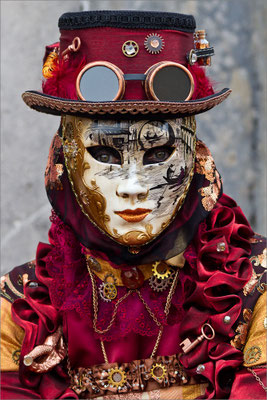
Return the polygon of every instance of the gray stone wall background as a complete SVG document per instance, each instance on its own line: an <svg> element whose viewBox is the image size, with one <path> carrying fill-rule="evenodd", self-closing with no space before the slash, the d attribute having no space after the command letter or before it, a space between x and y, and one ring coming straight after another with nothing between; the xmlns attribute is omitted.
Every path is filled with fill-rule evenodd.
<svg viewBox="0 0 267 400"><path fill-rule="evenodd" d="M183 0L163 1L108 1L95 0L89 1L2 1L1 6L1 208L1 257L2 273L35 257L36 247L39 241L47 242L50 210L44 187L44 173L50 142L59 125L59 118L30 110L21 100L21 92L30 89L39 89L41 85L41 71L45 45L55 42L59 37L57 22L60 15L67 11L74 11L100 9L122 9L157 10L186 13L192 13L196 19L198 29L206 28L210 42L215 48L215 54L209 73L213 80L217 82L219 87L229 87L233 89L232 96L221 105L197 118L199 138L203 139L209 145L224 180L224 191L238 202L255 230L264 234L266 226L266 173L265 162L266 144L265 132L266 122L265 109L266 77L265 70L267 37L265 27L267 10L265 0L211 0L187 1Z"/></svg>

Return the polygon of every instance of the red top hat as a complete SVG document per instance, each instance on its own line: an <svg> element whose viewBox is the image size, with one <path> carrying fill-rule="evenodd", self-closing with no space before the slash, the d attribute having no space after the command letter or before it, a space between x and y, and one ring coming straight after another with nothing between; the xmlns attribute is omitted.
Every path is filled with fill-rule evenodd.
<svg viewBox="0 0 267 400"><path fill-rule="evenodd" d="M91 11L64 14L59 18L60 42L46 47L43 71L45 79L43 83L43 92L27 91L22 96L26 104L32 108L42 112L59 115L64 114L77 114L86 116L107 114L121 117L123 115L163 114L171 116L179 116L197 114L208 110L220 103L232 92L227 88L215 94L202 66L210 64L210 57L214 52L205 38L205 31L195 31L195 21L193 16L173 13L132 11Z"/></svg>

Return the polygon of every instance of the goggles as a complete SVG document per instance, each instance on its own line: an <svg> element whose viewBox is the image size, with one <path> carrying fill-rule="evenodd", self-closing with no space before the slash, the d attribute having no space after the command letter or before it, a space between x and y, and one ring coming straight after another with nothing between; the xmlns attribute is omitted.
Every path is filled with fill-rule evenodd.
<svg viewBox="0 0 267 400"><path fill-rule="evenodd" d="M191 99L194 89L194 80L192 75L186 67L178 63L166 61L163 61L153 65L143 74L124 74L120 68L109 62L103 61L88 63L80 72L76 81L76 89L79 100L96 102L97 101L113 101L122 99L124 94L127 80L137 80L142 81L148 99L159 101L185 101Z"/></svg>

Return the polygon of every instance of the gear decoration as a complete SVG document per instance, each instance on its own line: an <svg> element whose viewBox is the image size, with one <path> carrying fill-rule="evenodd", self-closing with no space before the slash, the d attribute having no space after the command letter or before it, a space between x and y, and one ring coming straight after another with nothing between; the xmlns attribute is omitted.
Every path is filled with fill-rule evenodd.
<svg viewBox="0 0 267 400"><path fill-rule="evenodd" d="M156 33L153 33L146 36L144 43L146 50L151 54L156 54L160 53L163 49L165 45L164 40L160 35Z"/></svg>
<svg viewBox="0 0 267 400"><path fill-rule="evenodd" d="M155 275L152 275L149 279L149 284L152 289L157 292L161 292L165 290L172 282L175 275L175 271L172 269L171 268L171 273L169 277L166 279L157 278Z"/></svg>
<svg viewBox="0 0 267 400"><path fill-rule="evenodd" d="M126 382L126 373L120 368L116 368L116 367L110 369L108 377L108 382L110 386L114 387L119 389L123 387Z"/></svg>
<svg viewBox="0 0 267 400"><path fill-rule="evenodd" d="M157 292L161 292L165 290L169 285L169 279L162 279L155 277L157 276L152 275L149 279L149 284L152 289Z"/></svg>
<svg viewBox="0 0 267 400"><path fill-rule="evenodd" d="M261 348L257 346L252 346L245 352L244 356L244 360L246 364L253 364L255 363L260 359L262 352Z"/></svg>
<svg viewBox="0 0 267 400"><path fill-rule="evenodd" d="M162 381L166 376L167 374L167 370L165 366L161 363L155 363L157 364L153 364L153 366L151 368L150 373L152 377L153 378L158 381Z"/></svg>
<svg viewBox="0 0 267 400"><path fill-rule="evenodd" d="M20 350L16 350L14 351L13 351L12 355L12 359L16 365L19 365L20 356L21 352Z"/></svg>
<svg viewBox="0 0 267 400"><path fill-rule="evenodd" d="M169 277L171 273L171 271L170 266L165 263L161 261L156 261L156 262L152 264L152 269L153 275L160 279L164 279Z"/></svg>
<svg viewBox="0 0 267 400"><path fill-rule="evenodd" d="M109 273L105 275L104 281L99 287L99 292L100 296L105 302L109 302L117 297L116 278L114 277L112 273Z"/></svg>
<svg viewBox="0 0 267 400"><path fill-rule="evenodd" d="M138 54L139 50L139 45L134 41L130 40L125 42L124 42L122 46L122 50L123 54L127 57L134 57Z"/></svg>

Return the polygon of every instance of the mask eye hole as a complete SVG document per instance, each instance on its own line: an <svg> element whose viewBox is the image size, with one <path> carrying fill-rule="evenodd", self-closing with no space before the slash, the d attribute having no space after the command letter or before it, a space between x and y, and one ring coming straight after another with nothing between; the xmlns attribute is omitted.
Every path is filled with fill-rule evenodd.
<svg viewBox="0 0 267 400"><path fill-rule="evenodd" d="M93 147L88 147L86 148L90 155L96 160L102 163L109 164L117 164L121 165L122 163L120 154L118 151L111 147L105 146L91 146Z"/></svg>
<svg viewBox="0 0 267 400"><path fill-rule="evenodd" d="M168 146L158 146L160 147L155 147L150 149L145 152L143 159L143 165L154 164L164 162L168 159L173 152L175 148Z"/></svg>

